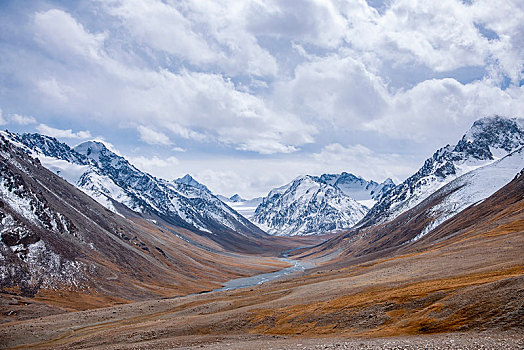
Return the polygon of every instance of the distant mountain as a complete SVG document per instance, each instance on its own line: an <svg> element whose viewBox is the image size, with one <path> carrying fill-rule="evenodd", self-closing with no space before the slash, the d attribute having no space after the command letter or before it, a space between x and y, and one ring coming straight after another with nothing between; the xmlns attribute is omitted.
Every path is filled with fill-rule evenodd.
<svg viewBox="0 0 524 350"><path fill-rule="evenodd" d="M158 217L172 224L209 233L231 231L246 235L264 235L263 231L215 197L205 186L198 183L188 175L175 181L159 179L139 170L122 157L109 150L103 143L94 141L84 142L73 149L53 138L37 134L5 134L40 159L43 164L81 189L113 212L118 213L117 204L122 204L138 213Z"/></svg>
<svg viewBox="0 0 524 350"><path fill-rule="evenodd" d="M263 197L258 197L247 200L243 198L238 194L236 194L230 197L226 197L221 195L216 196L229 206L242 215L248 219L252 218L258 205L262 202Z"/></svg>
<svg viewBox="0 0 524 350"><path fill-rule="evenodd" d="M444 241L453 239L457 242L464 241L456 236L463 234L472 235L475 226L485 226L490 234L496 225L492 224L498 220L502 232L518 231L522 226L522 212L524 196L524 146L492 163L475 169L462 175L446 184L413 207L389 221L368 226L358 225L342 235L333 238L314 248L323 255L339 254L346 257L357 258L370 254L380 258L395 251L405 254L412 246L429 245L441 248ZM506 221L505 216L512 216L516 221L511 225ZM494 249L493 254L505 254L504 250L501 252ZM488 250L478 254L491 254ZM490 235L486 234L484 239L489 239Z"/></svg>
<svg viewBox="0 0 524 350"><path fill-rule="evenodd" d="M380 184L372 180L368 181L362 178L346 172L342 172L341 174L324 174L320 176L320 179L325 182L340 189L345 194L362 204L366 206L371 207L387 193L391 188L395 187L394 182L389 178Z"/></svg>
<svg viewBox="0 0 524 350"><path fill-rule="evenodd" d="M252 220L266 230L270 234L291 236L323 233L340 229L349 228L358 222L367 213L367 208L354 200L337 187L327 182L320 177L306 175L297 178L289 184L271 191L263 200L257 208Z"/></svg>
<svg viewBox="0 0 524 350"><path fill-rule="evenodd" d="M517 150L524 145L524 130L517 119L509 119L497 116L478 119L468 131L455 146L448 145L440 149L430 158L426 160L424 164L417 172L402 183L393 188L380 198L379 202L371 208L359 226L368 226L394 219L402 213L412 208L451 181L464 174L492 163Z"/></svg>
<svg viewBox="0 0 524 350"><path fill-rule="evenodd" d="M211 193L211 191L204 185L195 180L191 175L187 174L186 175L180 178L173 180L173 182L180 184L186 185L198 188L204 191Z"/></svg>
<svg viewBox="0 0 524 350"><path fill-rule="evenodd" d="M241 195L236 194L232 196L228 199L232 202L238 203L239 202L245 202L246 200L241 197L239 196Z"/></svg>

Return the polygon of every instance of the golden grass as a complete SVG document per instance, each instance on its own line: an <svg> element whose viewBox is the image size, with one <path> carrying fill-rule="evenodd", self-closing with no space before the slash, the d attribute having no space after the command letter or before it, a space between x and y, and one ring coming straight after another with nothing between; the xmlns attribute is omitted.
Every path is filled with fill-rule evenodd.
<svg viewBox="0 0 524 350"><path fill-rule="evenodd" d="M251 332L269 334L297 334L318 335L340 333L347 335L363 335L386 336L405 334L413 334L423 332L438 332L454 330L468 320L461 320L451 316L444 320L436 320L433 315L438 314L446 307L442 300L468 287L485 284L512 277L524 275L524 266L517 266L512 268L468 275L418 282L393 288L373 287L357 293L340 297L326 301L320 301L290 306L277 309L261 309L253 310L249 321L252 325ZM377 312L384 316L384 322L361 327L362 329L354 329L350 323L343 325L344 319L353 320L357 319L367 312ZM440 293L437 301L427 297ZM390 310L385 312L381 310L373 311L378 306Z"/></svg>

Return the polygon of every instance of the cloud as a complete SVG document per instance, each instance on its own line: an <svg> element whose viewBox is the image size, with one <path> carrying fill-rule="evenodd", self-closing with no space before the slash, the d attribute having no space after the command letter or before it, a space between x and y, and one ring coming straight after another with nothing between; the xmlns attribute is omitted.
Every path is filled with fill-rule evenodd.
<svg viewBox="0 0 524 350"><path fill-rule="evenodd" d="M129 31L137 41L154 49L164 51L170 54L184 58L195 64L209 63L214 60L215 55L211 47L210 48L205 40L192 30L192 22L187 18L174 6L165 2L157 1L127 0L125 1L111 1L107 2L106 7L107 11L112 15L120 19L123 27Z"/></svg>
<svg viewBox="0 0 524 350"><path fill-rule="evenodd" d="M2 109L0 109L0 125L4 125L7 124L7 121L4 119Z"/></svg>
<svg viewBox="0 0 524 350"><path fill-rule="evenodd" d="M39 0L28 6L16 3L0 12L0 31L10 34L0 38L0 76L10 77L1 81L0 106L46 122L36 128L43 131L49 125L65 125L72 130L53 129L50 133L79 138L82 132L72 132L89 123L97 130L106 130L116 147L129 146L128 132L136 132L144 142L137 151L147 152L156 145L170 145L161 150L171 152L179 140L188 153L180 155L181 176L188 171L197 175L209 170L208 179L213 187L213 172L224 178L215 184L222 191L231 190L243 180L246 193L261 193L265 187L282 184L300 173L355 171L367 175L362 159L385 170L368 174L375 179L389 172L399 178L410 173L437 147L456 141L476 118L491 114L519 116L523 110L524 23L524 6L517 0L477 1L444 0L438 3L403 0L386 1L375 9L365 1L270 0L222 1L98 0L81 7L75 2L62 2L53 10L53 2ZM150 166L170 177L176 167ZM0 124L14 121L4 114ZM205 153L212 148L211 160Z"/></svg>
<svg viewBox="0 0 524 350"><path fill-rule="evenodd" d="M9 116L10 121L17 124L26 126L24 125L36 124L37 122L35 118L31 116L25 116L17 114L13 114Z"/></svg>
<svg viewBox="0 0 524 350"><path fill-rule="evenodd" d="M260 76L274 76L277 72L277 64L275 59L269 52L258 45L257 40L246 28L245 5L236 1L189 1L184 3L140 0L120 1L116 0L103 3L106 11L120 20L122 28L128 31L134 40L155 50L167 53L197 66L218 68L220 72L231 74L250 74Z"/></svg>
<svg viewBox="0 0 524 350"><path fill-rule="evenodd" d="M48 98L52 99L57 104L66 104L68 101L68 96L74 93L73 87L67 85L62 82L58 82L58 80L54 77L49 79L45 78L36 82L36 86L39 92L43 94Z"/></svg>
<svg viewBox="0 0 524 350"><path fill-rule="evenodd" d="M453 78L428 80L418 84L410 90L400 91L391 97L391 103L388 107L387 112L377 119L366 123L364 127L393 138L408 139L433 144L437 147L443 144L456 141L472 124L478 118L496 114L512 117L519 116L524 109L524 87L511 87L503 91L489 80L478 81L468 84L461 84Z"/></svg>
<svg viewBox="0 0 524 350"><path fill-rule="evenodd" d="M270 36L277 40L285 37L294 41L300 41L304 43L313 44L321 47L332 48L339 46L344 36L346 29L347 22L340 11L338 11L336 2L324 1L300 0L288 1L267 1L263 2L253 1L248 2L249 10L248 15L251 20L248 22L249 29L259 35Z"/></svg>
<svg viewBox="0 0 524 350"><path fill-rule="evenodd" d="M172 144L168 136L161 132L156 131L144 126L138 126L137 129L139 133L140 137L141 140L151 145L168 145Z"/></svg>
<svg viewBox="0 0 524 350"><path fill-rule="evenodd" d="M38 43L51 54L61 57L65 55L74 55L81 56L92 59L99 59L100 53L106 35L102 33L96 34L91 34L67 12L57 9L51 9L44 12L37 12L34 16L34 37L37 43Z"/></svg>
<svg viewBox="0 0 524 350"><path fill-rule="evenodd" d="M179 160L175 157L172 156L164 158L161 158L157 156L149 157L141 156L136 157L126 157L132 164L143 171L153 174L157 176L163 176L164 178L168 178L167 174L172 174L172 167L179 164Z"/></svg>
<svg viewBox="0 0 524 350"><path fill-rule="evenodd" d="M388 177L392 177L397 183L412 171L417 162L408 156L394 153L377 153L366 147L360 144L345 146L338 143L333 143L322 148L320 152L312 154L312 158L322 166L330 168L335 164L340 164L348 171L361 176L367 179L372 179L376 181L382 181Z"/></svg>
<svg viewBox="0 0 524 350"><path fill-rule="evenodd" d="M382 114L388 103L388 91L381 79L366 69L365 65L348 56L338 54L323 57L301 64L296 67L293 79L276 84L274 99L278 101L292 112L305 116L309 116L316 119L327 120L335 125L343 127L357 127L364 121L376 118Z"/></svg>
<svg viewBox="0 0 524 350"><path fill-rule="evenodd" d="M66 129L68 130L54 128L49 126L45 124L39 124L36 128L38 132L44 134L48 136L59 138L78 139L88 139L92 137L89 131L83 131L73 132L72 129Z"/></svg>

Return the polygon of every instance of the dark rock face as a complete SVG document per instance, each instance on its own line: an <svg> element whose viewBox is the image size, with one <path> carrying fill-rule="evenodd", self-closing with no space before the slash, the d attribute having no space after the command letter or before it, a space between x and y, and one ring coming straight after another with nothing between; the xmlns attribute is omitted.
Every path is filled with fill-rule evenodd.
<svg viewBox="0 0 524 350"><path fill-rule="evenodd" d="M78 286L84 282L83 272L86 267L79 263L75 262L75 253L69 249L61 249L61 239L74 239L78 232L77 227L69 217L61 212L51 203L45 189L35 177L34 169L38 169L40 165L37 161L26 154L20 149L11 145L4 137L0 135L0 260L0 288L18 287L22 295L32 296L42 287L48 288L63 283L72 283ZM54 241L48 239L50 235L62 238ZM48 181L47 177L42 179L44 181Z"/></svg>

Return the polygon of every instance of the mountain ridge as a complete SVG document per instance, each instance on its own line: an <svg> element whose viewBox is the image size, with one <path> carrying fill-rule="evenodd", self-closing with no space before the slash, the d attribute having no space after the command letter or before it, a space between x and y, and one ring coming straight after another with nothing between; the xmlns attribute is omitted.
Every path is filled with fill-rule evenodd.
<svg viewBox="0 0 524 350"><path fill-rule="evenodd" d="M266 235L263 231L218 199L204 186L195 187L187 184L159 179L139 170L124 158L109 150L103 143L95 141L86 141L72 148L54 138L37 134L5 134L25 147L28 152L34 152L36 156L42 157L44 162L60 160L67 163L59 165L60 171L67 173L71 168L80 169L81 174L74 184L98 201L107 208L119 214L115 206L115 202L120 203L141 214L157 216L173 224L190 229L196 229L214 235L213 232L229 231L246 235ZM68 180L76 180L70 176Z"/></svg>
<svg viewBox="0 0 524 350"><path fill-rule="evenodd" d="M393 188L374 205L358 225L365 227L391 220L416 205L443 186L458 177L468 172L489 164L505 156L520 147L524 144L524 129L520 126L517 118L508 119L498 116L482 118L474 122L469 131L459 140L455 146L448 145L437 150L433 155L425 161L423 165L418 171L403 182Z"/></svg>

